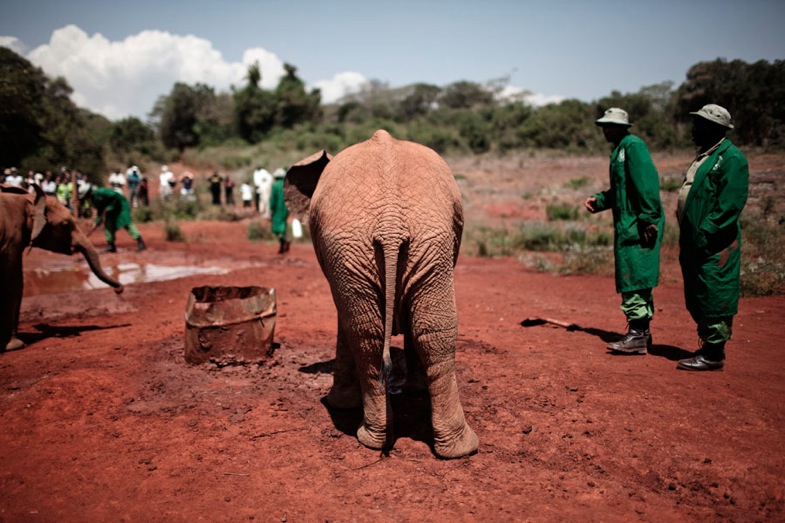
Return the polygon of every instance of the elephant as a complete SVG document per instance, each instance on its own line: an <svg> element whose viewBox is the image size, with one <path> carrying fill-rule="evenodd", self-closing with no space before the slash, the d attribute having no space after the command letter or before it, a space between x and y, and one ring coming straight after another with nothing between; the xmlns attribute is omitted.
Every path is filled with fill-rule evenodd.
<svg viewBox="0 0 785 523"><path fill-rule="evenodd" d="M102 281L113 287L117 294L123 293L123 285L103 272L96 249L79 227L68 209L54 198L45 196L39 186L33 185L35 192L30 194L24 189L8 186L0 186L0 352L21 349L25 344L16 337L23 292L23 254L25 249L35 247L62 254L70 255L77 251L82 253L93 273Z"/></svg>
<svg viewBox="0 0 785 523"><path fill-rule="evenodd" d="M329 284L339 319L333 384L324 401L332 408L363 408L363 419L356 438L367 448L389 450L393 443L391 402L387 391L391 370L391 336L403 333L406 361L417 363L429 390L435 454L441 458L456 458L476 453L479 438L467 423L459 397L455 366L455 348L457 337L457 313L453 276L461 241L463 213L460 191L448 165L435 151L416 143L395 139L385 130L377 130L369 140L348 147L333 157L322 150L293 165L286 175L284 193L290 213L308 223L317 259Z"/></svg>

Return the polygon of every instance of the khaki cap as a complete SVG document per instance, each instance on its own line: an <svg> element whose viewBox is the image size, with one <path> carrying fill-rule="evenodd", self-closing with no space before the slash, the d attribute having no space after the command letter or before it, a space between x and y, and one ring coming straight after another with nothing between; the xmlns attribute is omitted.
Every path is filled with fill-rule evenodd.
<svg viewBox="0 0 785 523"><path fill-rule="evenodd" d="M689 114L701 117L711 122L732 130L734 127L731 123L731 114L724 108L715 104L706 104L699 110L695 112L690 112Z"/></svg>
<svg viewBox="0 0 785 523"><path fill-rule="evenodd" d="M600 119L596 120L595 124L599 126L608 125L619 125L629 127L633 125L629 121L628 113L624 110L619 108L609 108Z"/></svg>

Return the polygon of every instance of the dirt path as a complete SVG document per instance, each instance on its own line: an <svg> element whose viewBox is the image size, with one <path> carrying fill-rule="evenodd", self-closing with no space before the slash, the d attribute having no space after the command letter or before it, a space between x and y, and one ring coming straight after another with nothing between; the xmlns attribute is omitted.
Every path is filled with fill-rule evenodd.
<svg viewBox="0 0 785 523"><path fill-rule="evenodd" d="M441 462L431 451L426 397L405 394L395 398L397 441L389 458L361 446L354 437L359 412L329 412L320 401L330 387L336 318L329 292L309 244L299 244L284 258L269 244L252 244L245 239L245 223L183 223L190 244L166 243L158 225L141 226L150 250L136 255L127 236L120 239L121 253L103 256L105 263L165 264L176 258L196 267L230 259L247 266L227 273L132 285L118 298L109 288L28 297L23 304L22 337L30 344L25 350L0 355L0 521L523 521L608 521L781 520L784 504L785 387L781 329L785 298L743 299L726 371L699 375L675 370L675 361L697 347L696 331L683 307L680 280L671 277L654 292L657 305L652 354L644 357L613 357L605 352L603 338L625 330L611 278L563 277L527 271L516 259L461 258L456 277L460 329L457 355L460 392L469 421L481 439L480 453L467 459ZM183 360L184 307L190 288L201 285L275 286L278 296L277 350L266 366L222 368L188 366ZM521 327L521 321L538 315L577 324L573 330L547 325ZM26 259L27 269L64 258L36 250Z"/></svg>

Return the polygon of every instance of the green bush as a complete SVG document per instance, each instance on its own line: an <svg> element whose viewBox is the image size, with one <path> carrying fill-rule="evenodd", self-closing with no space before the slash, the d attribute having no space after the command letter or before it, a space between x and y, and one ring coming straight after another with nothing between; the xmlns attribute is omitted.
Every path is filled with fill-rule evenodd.
<svg viewBox="0 0 785 523"><path fill-rule="evenodd" d="M174 220L167 220L164 227L165 240L169 242L185 242L185 237L180 227L178 222Z"/></svg>
<svg viewBox="0 0 785 523"><path fill-rule="evenodd" d="M152 208L148 207L140 207L135 209L134 210L134 221L140 223L149 223L155 220L155 214Z"/></svg>
<svg viewBox="0 0 785 523"><path fill-rule="evenodd" d="M746 297L763 296L781 294L785 289L785 227L781 224L773 224L756 216L749 219L745 214L742 218L742 256L741 279L741 294Z"/></svg>
<svg viewBox="0 0 785 523"><path fill-rule="evenodd" d="M201 205L198 199L191 199L193 200L185 199L179 199L175 202L172 210L172 214L175 219L182 220L195 220L199 214L201 209Z"/></svg>
<svg viewBox="0 0 785 523"><path fill-rule="evenodd" d="M579 209L572 205L565 203L558 203L556 204L548 204L546 207L546 216L549 221L568 220L576 220L579 215Z"/></svg>
<svg viewBox="0 0 785 523"><path fill-rule="evenodd" d="M566 186L576 190L582 188L588 184L590 180L587 176L583 176L581 177L572 179L567 182Z"/></svg>
<svg viewBox="0 0 785 523"><path fill-rule="evenodd" d="M276 236L272 232L269 224L260 220L255 220L250 222L247 228L247 238L252 241L268 241L275 240Z"/></svg>

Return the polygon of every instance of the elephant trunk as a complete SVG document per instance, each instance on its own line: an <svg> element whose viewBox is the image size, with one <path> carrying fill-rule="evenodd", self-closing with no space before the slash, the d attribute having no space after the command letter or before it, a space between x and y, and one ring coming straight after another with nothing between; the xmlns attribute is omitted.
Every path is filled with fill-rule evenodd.
<svg viewBox="0 0 785 523"><path fill-rule="evenodd" d="M114 288L115 293L119 294L123 292L124 286L118 281L107 275L102 268L98 254L95 248L83 233L76 231L74 237L73 248L83 254L91 270L99 280Z"/></svg>

